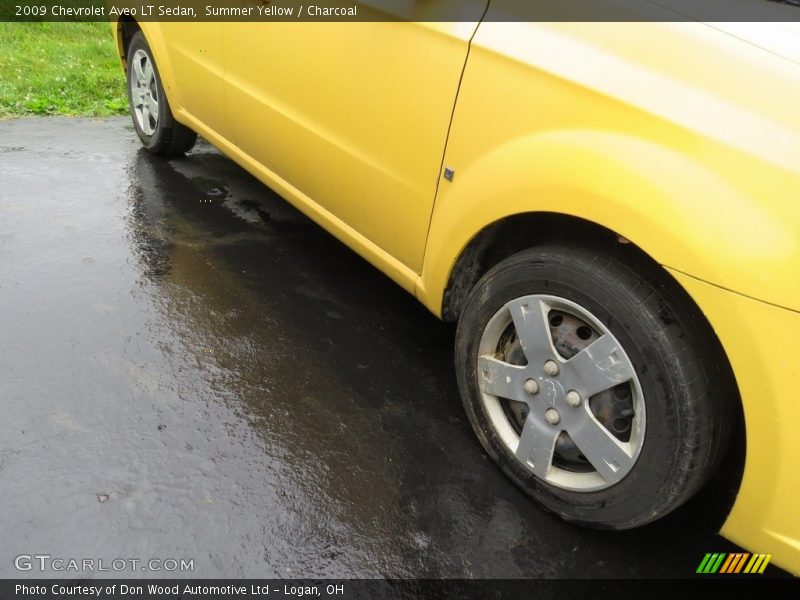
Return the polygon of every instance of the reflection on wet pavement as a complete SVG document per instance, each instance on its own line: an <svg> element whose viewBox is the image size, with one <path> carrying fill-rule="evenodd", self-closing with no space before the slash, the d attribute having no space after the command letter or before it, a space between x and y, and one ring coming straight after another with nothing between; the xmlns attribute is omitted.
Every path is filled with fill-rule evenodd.
<svg viewBox="0 0 800 600"><path fill-rule="evenodd" d="M12 558L21 553L43 553L66 558L194 558L195 571L164 576L225 577L577 577L690 576L703 553L733 548L714 533L723 520L728 499L722 483L660 523L643 530L616 534L583 530L564 523L534 506L485 458L464 417L451 370L453 330L427 313L416 301L209 146L201 143L187 158L165 162L140 151L128 120L45 119L0 122L0 401L1 577L16 576Z"/></svg>

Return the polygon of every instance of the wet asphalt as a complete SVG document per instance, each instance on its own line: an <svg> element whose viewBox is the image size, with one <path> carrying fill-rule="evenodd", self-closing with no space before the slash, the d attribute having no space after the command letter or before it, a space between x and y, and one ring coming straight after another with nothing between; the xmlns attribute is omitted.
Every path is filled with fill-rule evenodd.
<svg viewBox="0 0 800 600"><path fill-rule="evenodd" d="M112 576L184 577L691 577L704 553L736 548L716 534L730 505L735 479L721 474L698 497L662 521L641 530L619 533L592 531L569 525L535 507L483 454L462 411L452 369L453 328L438 321L406 293L207 144L201 142L186 158L164 161L142 152L128 118L99 120L50 118L0 121L0 577L65 575L51 571L22 573L13 568L16 555L42 553L61 558L193 558L193 573L119 572Z"/></svg>

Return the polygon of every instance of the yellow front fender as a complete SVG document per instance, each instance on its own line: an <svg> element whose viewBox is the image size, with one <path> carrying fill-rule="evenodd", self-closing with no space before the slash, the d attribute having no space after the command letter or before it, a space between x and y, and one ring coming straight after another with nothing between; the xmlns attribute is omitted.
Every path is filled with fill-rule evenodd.
<svg viewBox="0 0 800 600"><path fill-rule="evenodd" d="M606 131L574 129L543 133L517 138L485 154L456 175L452 183L442 183L430 230L424 270L417 283L417 296L435 313L441 316L443 296L452 270L465 247L487 225L518 214L560 213L591 221L627 238L663 266L683 286L705 314L720 339L735 372L743 404L747 441L747 458L739 495L722 533L753 551L773 553L777 564L800 574L800 518L795 508L800 482L792 459L800 450L795 432L800 417L794 395L800 361L793 341L800 333L800 275L800 206L794 192L800 189L795 174L742 160L742 171L728 177L672 147ZM771 181L771 186L742 185L742 181ZM738 157L730 155L723 163L736 166Z"/></svg>
<svg viewBox="0 0 800 600"><path fill-rule="evenodd" d="M800 183L792 174L765 165L758 168L772 171L770 182L786 181L786 185L772 184L766 199L747 187L733 184L728 179L677 150L629 136L596 130L567 130L541 133L512 140L481 156L457 175L452 184L443 181L431 224L423 272L417 286L418 297L436 314L441 316L443 295L452 269L468 242L489 224L522 213L553 212L578 217L599 224L632 241L660 264L711 283L782 306L800 309L800 280L795 270L800 263L800 200L790 191L800 189Z"/></svg>

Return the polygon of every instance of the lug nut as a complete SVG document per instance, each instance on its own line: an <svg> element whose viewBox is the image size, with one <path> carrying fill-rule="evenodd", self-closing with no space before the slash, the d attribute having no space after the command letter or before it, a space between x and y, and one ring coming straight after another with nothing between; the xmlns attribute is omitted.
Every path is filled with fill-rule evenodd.
<svg viewBox="0 0 800 600"><path fill-rule="evenodd" d="M528 379L524 384L524 390L529 394L534 395L539 392L539 385L537 381L533 379Z"/></svg>
<svg viewBox="0 0 800 600"><path fill-rule="evenodd" d="M557 410L550 408L545 412L544 416L546 421L551 425L557 425L560 421L560 416Z"/></svg>
<svg viewBox="0 0 800 600"><path fill-rule="evenodd" d="M554 360L549 360L544 363L543 369L546 375L552 377L558 375L559 371L558 365Z"/></svg>
<svg viewBox="0 0 800 600"><path fill-rule="evenodd" d="M565 399L568 405L574 408L580 406L582 399L579 393L575 390L571 390L566 394Z"/></svg>

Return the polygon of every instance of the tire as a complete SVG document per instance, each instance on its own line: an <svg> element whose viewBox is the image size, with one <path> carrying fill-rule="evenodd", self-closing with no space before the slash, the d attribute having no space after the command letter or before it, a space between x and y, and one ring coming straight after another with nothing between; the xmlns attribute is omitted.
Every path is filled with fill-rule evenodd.
<svg viewBox="0 0 800 600"><path fill-rule="evenodd" d="M167 100L161 79L150 48L140 30L133 35L127 53L127 82L129 106L134 126L143 146L151 153L162 156L174 156L183 154L191 149L196 142L197 134L193 131L175 120Z"/></svg>
<svg viewBox="0 0 800 600"><path fill-rule="evenodd" d="M518 253L492 268L472 289L458 324L455 355L458 384L468 417L484 449L511 479L542 506L569 521L604 529L630 529L653 521L676 509L697 491L720 462L728 440L735 396L729 370L716 353L717 341L707 323L678 285L643 261L632 260L605 249L549 245Z"/></svg>

